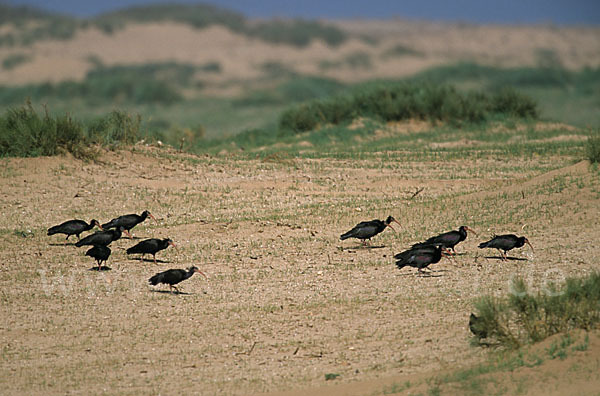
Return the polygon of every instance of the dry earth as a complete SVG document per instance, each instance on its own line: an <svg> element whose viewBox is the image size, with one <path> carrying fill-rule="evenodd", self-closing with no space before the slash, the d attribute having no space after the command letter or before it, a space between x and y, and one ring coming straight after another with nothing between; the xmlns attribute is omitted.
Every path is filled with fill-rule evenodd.
<svg viewBox="0 0 600 396"><path fill-rule="evenodd" d="M213 26L200 30L176 23L132 24L109 35L93 28L81 31L71 40L40 41L29 47L0 47L0 61L15 55L26 55L28 61L0 73L0 84L14 85L37 82L75 80L82 80L98 61L108 66L172 61L200 65L218 61L222 69L221 73L199 73L197 78L205 83L207 92L215 94L233 94L232 87L241 87L247 80L266 76L262 65L268 62L276 62L300 73L326 76L349 82L378 78L391 78L404 77L437 65L466 61L504 67L545 65L549 62L571 69L580 69L587 66L596 67L600 62L598 47L600 28L592 27L536 25L522 26L447 24L399 20L369 21L336 21L338 26L351 34L351 39L338 47L330 47L319 40L304 48L272 44L235 33L221 26ZM346 60L355 56L369 61L368 65L354 65ZM363 37L372 37L368 42Z"/></svg>
<svg viewBox="0 0 600 396"><path fill-rule="evenodd" d="M97 163L84 163L68 157L0 160L0 313L4 319L0 325L0 385L3 394L243 394L315 388L311 393L385 393L383 386L398 378L416 379L483 361L488 351L470 346L466 323L475 297L485 294L507 295L512 277L519 273L536 290L553 281L598 270L599 208L599 174L586 163L562 157L381 164L381 160L292 159L248 160L232 156L198 157L140 145L132 151L104 152ZM158 253L159 264L128 258L123 250L136 242L124 238L113 243L107 271L92 271L93 261L72 244L63 245L61 236L45 236L47 227L71 218L107 220L124 213L138 213L148 208L159 221L147 221L133 230L136 238L171 236L180 247ZM432 276L419 276L411 269L397 270L391 256L414 242L464 223L480 232L459 245L457 263L445 261L437 265ZM384 231L367 249L352 241L339 242L339 235L361 220L380 218L393 214L404 226L396 232ZM494 252L477 250L477 244L492 233L526 233L536 250L521 249L510 254L516 259L501 263ZM177 296L149 286L146 280L157 271L195 265L208 274L208 281L197 275L180 285L184 293ZM598 366L598 340L593 337L589 353L576 358ZM558 381L562 389L573 390L579 384L599 380L593 375L574 382ZM347 388L323 388L328 372L341 375L334 381ZM409 199L417 188L425 188L415 198Z"/></svg>

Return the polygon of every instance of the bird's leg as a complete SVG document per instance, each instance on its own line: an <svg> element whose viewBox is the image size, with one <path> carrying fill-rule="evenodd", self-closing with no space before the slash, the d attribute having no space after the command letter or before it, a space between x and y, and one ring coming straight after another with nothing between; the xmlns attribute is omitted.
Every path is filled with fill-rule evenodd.
<svg viewBox="0 0 600 396"><path fill-rule="evenodd" d="M181 293L179 289L175 286L172 286L177 292L179 295Z"/></svg>
<svg viewBox="0 0 600 396"><path fill-rule="evenodd" d="M502 261L506 261L506 258L504 252L500 249L496 249L500 252Z"/></svg>
<svg viewBox="0 0 600 396"><path fill-rule="evenodd" d="M155 254L153 254L154 262L156 264L157 264Z"/></svg>

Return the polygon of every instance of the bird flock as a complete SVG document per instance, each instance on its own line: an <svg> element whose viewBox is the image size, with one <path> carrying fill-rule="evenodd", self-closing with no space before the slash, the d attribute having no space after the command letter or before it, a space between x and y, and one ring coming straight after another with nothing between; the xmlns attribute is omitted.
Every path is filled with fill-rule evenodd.
<svg viewBox="0 0 600 396"><path fill-rule="evenodd" d="M141 215L129 214L117 217L106 223L101 224L94 218L88 223L78 219L70 220L49 228L47 235L66 234L65 244L71 235L76 235L78 239L75 247L92 246L85 254L95 259L97 263L99 271L109 267L102 267L102 263L106 263L111 254L110 244L119 239L125 234L133 239L130 232L132 228L144 221L149 217L157 221L152 214L146 210ZM186 270L172 269L156 274L149 279L149 283L153 285L166 284L172 289L179 291L175 285L188 278L197 272L205 276L197 267L193 266ZM127 249L127 254L141 254L140 259L142 261L145 254L152 254L156 265L156 253L170 246L176 247L175 243L169 238L161 239L151 238L146 239ZM100 230L81 239L79 234L92 229L97 226Z"/></svg>
<svg viewBox="0 0 600 396"><path fill-rule="evenodd" d="M95 259L99 270L109 268L101 266L109 259L111 253L110 244L119 239L125 234L133 240L130 230L145 220L149 217L157 221L150 212L146 210L140 215L130 214L117 217L106 223L101 224L94 218L88 223L80 219L70 220L49 228L47 235L66 234L65 244L71 235L77 236L78 240L74 245L78 247L92 246L85 254ZM439 262L442 257L452 258L456 253L455 246L466 239L469 232L477 234L472 228L463 225L457 230L452 230L429 238L424 241L413 244L410 248L395 255L396 265L400 270L406 266L416 268L420 274L431 265ZM401 226L399 222L393 216L388 216L384 221L377 219L358 223L350 230L340 235L342 241L352 237L361 240L363 246L368 244L372 238L389 227L395 231L391 224L396 223ZM194 265L186 269L171 269L156 274L149 279L150 285L167 284L171 290L175 289L179 294L179 290L175 285L189 278L195 273L199 273L205 277L207 276ZM508 259L506 253L515 248L519 248L527 244L534 250L528 239L523 236L519 237L513 234L497 235L488 241L479 244L478 248L496 248L500 253L503 261ZM152 254L156 265L156 253L170 246L176 247L175 243L169 238L161 239L151 238L146 239L127 249L127 255L140 254L140 261L147 254ZM97 227L101 230L80 239L80 234L93 228Z"/></svg>
<svg viewBox="0 0 600 396"><path fill-rule="evenodd" d="M453 230L431 237L424 241L414 244L408 249L395 255L394 258L399 269L409 266L417 269L419 273L423 273L427 267L440 261L442 257L451 257L456 254L455 246L466 239L469 231L477 235L474 230L467 226L462 225L458 230ZM359 223L350 230L340 236L341 240L352 238L360 239L364 245L373 237L387 228L393 222L400 224L395 218L389 215L385 222L377 219ZM496 235L490 240L479 244L478 248L495 248L499 250L503 261L508 259L506 253L514 248L518 248L528 244L533 251L533 247L525 236L519 237L513 234Z"/></svg>

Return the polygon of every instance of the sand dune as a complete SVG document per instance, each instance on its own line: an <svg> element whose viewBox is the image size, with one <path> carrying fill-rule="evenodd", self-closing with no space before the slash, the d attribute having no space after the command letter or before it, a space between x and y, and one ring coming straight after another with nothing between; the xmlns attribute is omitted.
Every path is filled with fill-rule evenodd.
<svg viewBox="0 0 600 396"><path fill-rule="evenodd" d="M216 84L258 78L264 75L261 65L268 62L277 62L300 73L321 75L349 82L381 77L404 77L432 66L460 61L469 61L498 66L534 66L550 62L571 69L600 66L600 27L516 26L449 24L395 20L381 21L339 21L334 24L351 34L352 38L338 47L331 47L318 40L303 48L274 44L235 33L222 26L213 26L203 29L195 29L186 25L173 23L130 24L124 29L108 35L94 28L79 31L70 41L40 41L29 47L0 47L0 61L16 54L28 55L30 60L0 74L0 83L9 85L50 81L81 80L98 60L107 65L121 65L171 61L200 65L217 61L222 67L222 73L211 74L211 81ZM358 66L346 61L351 56L362 57L368 64ZM398 47L407 49L407 53L392 53Z"/></svg>

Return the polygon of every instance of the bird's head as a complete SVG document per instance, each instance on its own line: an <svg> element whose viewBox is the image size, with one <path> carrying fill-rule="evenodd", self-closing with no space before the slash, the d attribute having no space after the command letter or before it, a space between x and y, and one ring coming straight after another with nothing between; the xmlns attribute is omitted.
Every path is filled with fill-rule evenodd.
<svg viewBox="0 0 600 396"><path fill-rule="evenodd" d="M467 226L464 225L460 227L460 231L461 230L467 233L467 232L471 232L475 234L476 235L478 235L477 232L476 232L471 228Z"/></svg>
<svg viewBox="0 0 600 396"><path fill-rule="evenodd" d="M147 218L145 217L149 217L156 221L156 218L147 210L146 210L142 213L142 217Z"/></svg>
<svg viewBox="0 0 600 396"><path fill-rule="evenodd" d="M92 218L91 223L93 226L97 226L100 230L104 230L103 229L101 225L98 220L94 219L93 220Z"/></svg>
<svg viewBox="0 0 600 396"><path fill-rule="evenodd" d="M394 217L390 216L388 216L384 223L391 228L392 228L392 230L396 231L391 225L392 222L394 222L401 226L401 225Z"/></svg>
<svg viewBox="0 0 600 396"><path fill-rule="evenodd" d="M534 249L532 245L530 244L529 240L525 237L520 237L523 238L523 243L524 243L528 244L531 248L533 252L534 250Z"/></svg>
<svg viewBox="0 0 600 396"><path fill-rule="evenodd" d="M169 245L174 247L177 248L177 246L173 241L172 239L168 238L166 238L165 241ZM193 268L195 268L194 266Z"/></svg>
<svg viewBox="0 0 600 396"><path fill-rule="evenodd" d="M192 266L188 268L188 272L194 273L198 273L205 277L207 279L208 279L206 275L196 267L194 266Z"/></svg>

